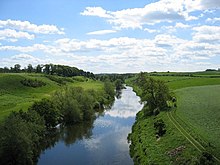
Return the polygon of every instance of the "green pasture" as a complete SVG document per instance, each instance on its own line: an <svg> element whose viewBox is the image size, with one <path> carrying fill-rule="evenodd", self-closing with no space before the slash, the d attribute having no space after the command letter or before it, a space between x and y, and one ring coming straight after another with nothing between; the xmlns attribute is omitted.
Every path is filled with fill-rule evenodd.
<svg viewBox="0 0 220 165"><path fill-rule="evenodd" d="M209 86L193 87L176 90L176 94L178 102L177 101L178 104L176 113L178 117L179 117L195 132L210 145L212 146L211 149L214 149L215 153L220 157L220 139L219 141L220 135L220 85L212 85L214 86Z"/></svg>

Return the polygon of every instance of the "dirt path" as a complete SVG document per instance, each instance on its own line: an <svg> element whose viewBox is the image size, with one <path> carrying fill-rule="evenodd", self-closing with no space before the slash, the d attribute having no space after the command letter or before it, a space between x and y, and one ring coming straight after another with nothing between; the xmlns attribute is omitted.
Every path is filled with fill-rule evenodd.
<svg viewBox="0 0 220 165"><path fill-rule="evenodd" d="M169 119L173 124L180 132L196 149L201 152L206 150L205 149L197 140L196 140L182 127L174 117L172 114L172 111L168 112L167 111L167 115ZM217 157L213 156L216 161L220 163L220 161Z"/></svg>

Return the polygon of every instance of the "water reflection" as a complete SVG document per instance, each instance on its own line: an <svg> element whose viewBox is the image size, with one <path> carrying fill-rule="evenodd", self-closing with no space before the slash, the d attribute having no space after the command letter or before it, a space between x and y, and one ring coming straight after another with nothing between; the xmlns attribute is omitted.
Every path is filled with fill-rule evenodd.
<svg viewBox="0 0 220 165"><path fill-rule="evenodd" d="M139 102L140 98L133 92L131 87L127 87L126 89L123 89L120 95L115 101L110 110L106 110L104 114L100 113L98 118L94 121L92 121L69 127L61 127L60 132L58 138L60 140L52 144L55 146L52 148L48 148L45 152L41 154L38 164L102 164L133 164L133 163L129 155L129 147L127 143L127 136L131 131L131 127L134 122L136 113L143 107Z"/></svg>
<svg viewBox="0 0 220 165"><path fill-rule="evenodd" d="M137 112L142 108L142 105L138 102L140 102L140 98L136 96L136 93L132 92L132 88L130 87L125 87L127 88L122 91L124 92L120 94L121 96L115 102L110 111L108 111L104 114L114 117L127 118L131 117L135 117Z"/></svg>
<svg viewBox="0 0 220 165"><path fill-rule="evenodd" d="M76 142L76 140L80 140L90 138L92 135L93 121L88 121L90 122L81 123L83 124L78 124L71 126L66 126L61 128L61 135L60 140L64 141L64 142L66 146L70 146L72 144Z"/></svg>

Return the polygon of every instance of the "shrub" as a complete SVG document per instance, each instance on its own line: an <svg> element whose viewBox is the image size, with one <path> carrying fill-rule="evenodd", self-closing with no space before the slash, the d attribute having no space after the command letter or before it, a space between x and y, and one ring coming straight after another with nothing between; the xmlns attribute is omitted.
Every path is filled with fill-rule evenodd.
<svg viewBox="0 0 220 165"><path fill-rule="evenodd" d="M46 85L46 83L42 81L36 79L32 80L34 79L26 79L19 81L25 86L37 88L35 87L41 87Z"/></svg>

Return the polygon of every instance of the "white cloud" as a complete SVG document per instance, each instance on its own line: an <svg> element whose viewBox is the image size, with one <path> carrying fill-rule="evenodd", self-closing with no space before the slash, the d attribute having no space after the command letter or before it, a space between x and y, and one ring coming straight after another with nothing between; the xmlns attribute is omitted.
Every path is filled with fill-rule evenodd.
<svg viewBox="0 0 220 165"><path fill-rule="evenodd" d="M47 24L39 25L33 24L28 21L13 20L9 19L7 20L0 20L0 28L8 28L17 30L21 31L25 31L34 33L45 34L64 34L64 32L60 29L54 25L45 25Z"/></svg>
<svg viewBox="0 0 220 165"><path fill-rule="evenodd" d="M154 29L145 28L144 31L146 31L150 33L154 33L158 31Z"/></svg>
<svg viewBox="0 0 220 165"><path fill-rule="evenodd" d="M191 26L186 24L180 23L176 23L175 27L177 28L181 28L185 29L186 28L190 28Z"/></svg>
<svg viewBox="0 0 220 165"><path fill-rule="evenodd" d="M108 11L100 7L88 7L82 12L79 14L86 16L96 16L102 18L104 18L116 29L130 28L134 29L138 28L142 30L144 25L150 25L163 22L171 22L184 20L187 21L195 20L199 19L199 15L198 17L191 15L191 12L198 11L206 11L220 8L220 1L218 0L164 0L160 0L160 1L148 4L142 8L132 8L115 11Z"/></svg>
<svg viewBox="0 0 220 165"><path fill-rule="evenodd" d="M106 18L109 23L114 25L116 29L117 28L119 29L126 28L134 28L132 29L138 28L142 29L143 25L148 24L152 24L162 22L168 22L178 20L183 20L188 18L188 14L187 13L183 13L183 8L179 2L175 1L170 2L172 1L162 0L164 1L161 1L149 4L142 8L137 8L127 9L116 11L107 11L104 9L100 7L87 7L82 13L81 11L81 15L92 16L97 16L102 18Z"/></svg>
<svg viewBox="0 0 220 165"><path fill-rule="evenodd" d="M19 55L15 55L10 58L13 60L30 60L37 59L32 56L33 55L26 54L17 54Z"/></svg>
<svg viewBox="0 0 220 165"><path fill-rule="evenodd" d="M213 18L208 18L207 17L206 22L216 23L214 22L219 22L220 20L220 18L215 18L217 17Z"/></svg>
<svg viewBox="0 0 220 165"><path fill-rule="evenodd" d="M112 33L116 33L118 31L114 30L98 30L100 31L95 31L87 33L87 35L103 35Z"/></svg>
<svg viewBox="0 0 220 165"><path fill-rule="evenodd" d="M26 54L19 54L12 56L8 58L4 58L0 59L0 65L1 67L8 66L12 66L16 64L20 64L22 67L26 67L29 64L31 64L35 66L35 65L44 63L47 61L43 60L42 60L33 56L34 55Z"/></svg>
<svg viewBox="0 0 220 165"><path fill-rule="evenodd" d="M26 32L17 31L9 29L3 29L5 30L0 30L0 39L16 39L23 38L31 40L35 38L36 37L32 34L30 34Z"/></svg>
<svg viewBox="0 0 220 165"><path fill-rule="evenodd" d="M86 9L82 12L79 14L86 16L96 16L104 18L111 18L113 17L109 14L111 13L107 11L100 7L86 7Z"/></svg>
<svg viewBox="0 0 220 165"><path fill-rule="evenodd" d="M194 27L193 30L197 32L195 34L194 32L193 38L195 41L202 42L215 42L219 43L220 41L220 27L218 26L214 26L202 25L204 26Z"/></svg>
<svg viewBox="0 0 220 165"><path fill-rule="evenodd" d="M42 52L47 55L51 59L49 62L76 66L83 69L95 72L138 72L142 70L146 70L150 71L157 70L168 70L175 69L175 66L179 65L183 68L189 67L193 69L192 61L208 60L212 58L220 55L220 43L218 42L213 43L201 41L202 40L197 37L206 34L212 36L211 30L216 34L219 30L214 30L208 26L206 27L200 26L202 27L194 27L195 34L194 32L191 40L187 40L179 38L173 35L163 34L158 34L152 39L142 39L125 37L113 38L104 40L92 39L82 41L75 39L65 38L57 40L53 43L41 44L35 44L31 46L6 46L4 45L0 46L0 51L15 51L34 54L36 52ZM31 56L23 55L18 55L9 60L15 60L16 58L23 59L28 58ZM41 59L43 62L45 59Z"/></svg>

